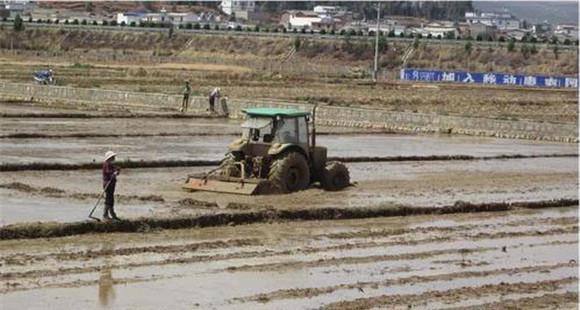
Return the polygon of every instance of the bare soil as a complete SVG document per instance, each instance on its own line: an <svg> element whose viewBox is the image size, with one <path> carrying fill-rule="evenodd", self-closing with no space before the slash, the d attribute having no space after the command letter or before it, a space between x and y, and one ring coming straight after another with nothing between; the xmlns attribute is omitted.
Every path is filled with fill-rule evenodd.
<svg viewBox="0 0 580 310"><path fill-rule="evenodd" d="M16 35L10 30L0 30L0 46L6 46L5 52L0 52L0 76L7 81L29 83L33 71L49 66L55 69L58 85L179 94L185 80L191 80L194 94L205 96L217 85L231 98L271 98L295 101L304 101L343 106L367 106L399 111L487 117L506 119L525 119L576 123L578 118L577 90L548 90L444 84L433 87L421 87L397 81L402 57L410 44L392 43L381 57L381 65L386 77L376 86L369 84L372 56L367 55L373 48L358 43L305 40L297 53L291 53L295 41L282 38L255 38L177 34L170 39L166 33L137 33L52 30L34 29L21 34L13 51L8 50L10 39ZM550 49L543 49L525 59L518 51L511 53L502 48L475 48L471 54L466 54L462 46L421 46L408 63L409 67L457 70L508 72L527 74L578 75L577 50L562 51L556 56Z"/></svg>

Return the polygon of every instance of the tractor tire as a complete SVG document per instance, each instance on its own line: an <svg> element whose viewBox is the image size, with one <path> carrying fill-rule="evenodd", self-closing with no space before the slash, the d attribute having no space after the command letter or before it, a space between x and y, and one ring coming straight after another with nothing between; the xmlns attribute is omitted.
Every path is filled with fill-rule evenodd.
<svg viewBox="0 0 580 310"><path fill-rule="evenodd" d="M310 172L308 164L305 157L301 154L296 152L289 152L274 160L269 170L268 178L273 187L280 193L287 193L294 192L306 189L310 184Z"/></svg>
<svg viewBox="0 0 580 310"><path fill-rule="evenodd" d="M345 188L350 186L350 177L349 172L347 168L343 163L339 162L329 162L324 169L321 176L320 181L321 185L324 190L331 191L337 191Z"/></svg>

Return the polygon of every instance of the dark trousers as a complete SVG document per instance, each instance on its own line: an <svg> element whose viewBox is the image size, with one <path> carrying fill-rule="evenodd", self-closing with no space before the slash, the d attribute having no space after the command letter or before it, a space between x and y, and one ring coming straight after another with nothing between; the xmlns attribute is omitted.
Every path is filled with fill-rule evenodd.
<svg viewBox="0 0 580 310"><path fill-rule="evenodd" d="M116 218L117 216L114 210L114 200L115 186L116 184L112 182L105 190L105 204L104 213L103 217L105 218L109 217Z"/></svg>
<svg viewBox="0 0 580 310"><path fill-rule="evenodd" d="M189 95L188 94L184 94L182 102L181 112L182 110L182 112L186 112L188 108L189 99Z"/></svg>
<svg viewBox="0 0 580 310"><path fill-rule="evenodd" d="M215 98L214 96L210 96L209 99L209 108L211 112L214 112L215 110Z"/></svg>

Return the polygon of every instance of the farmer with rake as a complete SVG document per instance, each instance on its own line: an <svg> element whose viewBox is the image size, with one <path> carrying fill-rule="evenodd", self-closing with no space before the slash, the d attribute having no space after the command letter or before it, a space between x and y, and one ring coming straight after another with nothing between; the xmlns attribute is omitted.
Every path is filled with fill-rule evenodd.
<svg viewBox="0 0 580 310"><path fill-rule="evenodd" d="M103 180L103 187L105 195L105 205L103 219L108 220L112 219L116 220L120 220L117 216L114 210L114 197L116 182L116 176L120 173L120 169L113 165L115 158L117 154L112 151L106 152L102 170Z"/></svg>

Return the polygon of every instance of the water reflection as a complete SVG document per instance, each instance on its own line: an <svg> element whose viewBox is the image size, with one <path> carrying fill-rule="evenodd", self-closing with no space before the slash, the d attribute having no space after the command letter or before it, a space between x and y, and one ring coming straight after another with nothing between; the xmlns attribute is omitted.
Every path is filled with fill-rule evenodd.
<svg viewBox="0 0 580 310"><path fill-rule="evenodd" d="M109 242L105 242L102 246L102 249L104 253L104 261L100 271L100 276L98 282L98 293L99 305L103 307L107 307L111 305L114 301L116 296L114 288L114 281L112 273L112 252L114 248L113 244Z"/></svg>

